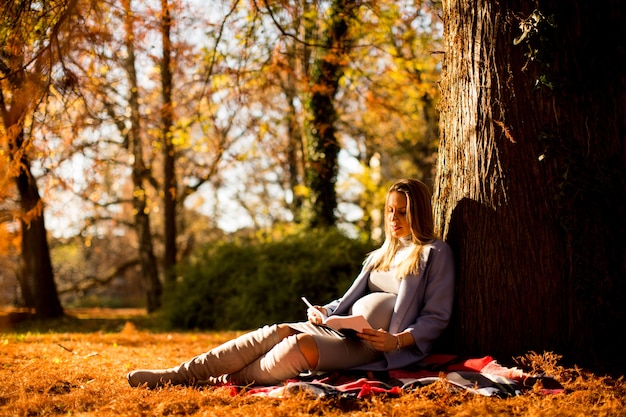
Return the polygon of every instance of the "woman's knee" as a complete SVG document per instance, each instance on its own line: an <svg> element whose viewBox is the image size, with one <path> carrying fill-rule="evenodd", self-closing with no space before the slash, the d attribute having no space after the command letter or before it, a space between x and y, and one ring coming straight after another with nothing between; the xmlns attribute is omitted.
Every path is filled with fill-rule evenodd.
<svg viewBox="0 0 626 417"><path fill-rule="evenodd" d="M303 355L307 361L311 369L313 369L317 366L319 358L319 353L317 345L313 337L308 334L301 333L296 336L297 338L297 343L298 347Z"/></svg>
<svg viewBox="0 0 626 417"><path fill-rule="evenodd" d="M278 324L277 326L278 334L281 340L285 339L285 338L298 333L298 332L292 329L289 325L285 324Z"/></svg>

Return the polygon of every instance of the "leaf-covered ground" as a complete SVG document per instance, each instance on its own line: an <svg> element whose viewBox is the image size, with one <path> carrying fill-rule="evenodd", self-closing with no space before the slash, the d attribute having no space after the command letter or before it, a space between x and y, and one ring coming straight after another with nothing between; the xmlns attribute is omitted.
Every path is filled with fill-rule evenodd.
<svg viewBox="0 0 626 417"><path fill-rule="evenodd" d="M541 395L538 388L522 396L506 399L491 398L452 391L442 382L396 397L374 396L367 399L344 401L311 399L304 395L281 399L263 398L246 395L233 395L228 389L172 387L152 391L129 388L125 378L127 371L139 367L161 367L175 365L235 336L237 332L171 332L159 331L158 317L149 319L135 311L90 310L86 311L70 311L70 317L52 322L38 322L20 320L19 313L0 310L0 416L170 416L183 415L206 416L403 416L626 416L626 383L623 377L600 376L578 368L564 368L558 364L559 356L549 353L528 355L519 359L522 366L538 369L554 376L567 389L565 394Z"/></svg>

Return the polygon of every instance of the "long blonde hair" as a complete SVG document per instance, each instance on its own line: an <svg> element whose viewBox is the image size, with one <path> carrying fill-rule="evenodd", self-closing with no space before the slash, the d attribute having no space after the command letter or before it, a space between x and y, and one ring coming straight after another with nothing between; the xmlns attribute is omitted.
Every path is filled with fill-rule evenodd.
<svg viewBox="0 0 626 417"><path fill-rule="evenodd" d="M396 277L401 278L409 274L416 274L419 269L420 257L424 246L436 238L434 231L434 224L430 190L423 182L413 179L402 179L393 183L387 191L384 211L386 212L391 192L400 192L406 196L407 204L407 222L411 232L410 238L411 242L408 255L397 267ZM371 253L371 269L376 270L388 271L397 252L403 245L400 240L392 235L389 217L386 213L384 217L385 233L385 240L382 246Z"/></svg>

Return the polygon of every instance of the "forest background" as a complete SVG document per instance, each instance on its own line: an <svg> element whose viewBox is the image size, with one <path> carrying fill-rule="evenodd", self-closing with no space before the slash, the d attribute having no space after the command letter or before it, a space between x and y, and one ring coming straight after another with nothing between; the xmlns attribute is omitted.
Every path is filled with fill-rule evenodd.
<svg viewBox="0 0 626 417"><path fill-rule="evenodd" d="M162 306L162 287L175 281L174 266L217 242L251 241L262 243L317 228L336 225L353 238L380 239L380 195L393 177L418 177L432 183L438 124L436 108L441 25L437 23L437 8L412 2L381 2L364 14L358 25L347 8L322 3L270 4L238 2L22 2L3 9L3 99L4 106L2 204L2 302L36 307L41 316L56 316L54 285L64 306L145 306L151 312ZM46 248L37 246L30 269L40 276L30 279L22 256L29 251L22 229L34 229L32 220L43 215L55 285L44 284ZM20 168L41 200L26 203L16 184ZM320 98L333 104L319 117L312 117ZM341 39L341 28L350 18L351 38ZM347 263L358 265L366 252L356 254ZM312 179L326 170L322 189ZM331 140L314 133L333 129ZM314 161L323 157L329 166L316 167ZM311 207L321 207L328 212L317 215Z"/></svg>
<svg viewBox="0 0 626 417"><path fill-rule="evenodd" d="M151 312L161 307L161 284L172 283L174 265L212 244L240 239L261 242L312 229L318 224L342 227L351 237L380 238L380 195L391 178L416 177L432 182L437 133L436 101L441 27L434 24L436 10L409 3L379 3L354 29L353 40L325 40L333 29L321 23L335 12L323 4L277 5L182 1L166 3L136 1L132 3L24 2L3 10L5 56L3 95L14 102L4 113L24 112L20 116L22 160L6 136L12 134L6 119L3 146L3 203L2 294L4 303L35 306L55 297L54 292L46 291L41 302L23 272L22 250L31 250L22 242L21 226L28 228L31 219L44 214L55 283L64 305L146 306ZM14 181L21 164L29 168L28 176L43 198L38 203L24 207ZM323 157L327 162L332 190L313 197L310 176L317 176L312 160ZM328 150L315 151L310 132L332 123L336 140ZM318 94L332 98L332 110L323 116L335 121L308 120ZM333 199L330 216L312 214L313 199ZM320 56L320 42L334 42L327 56ZM357 265L365 252L351 260ZM327 61L334 69L320 68ZM53 317L59 310L50 308Z"/></svg>
<svg viewBox="0 0 626 417"><path fill-rule="evenodd" d="M619 352L616 330L626 323L624 265L624 88L623 7L617 1L605 0L600 8L579 0L565 9L557 0L505 5L499 2L353 1L258 2L25 0L2 3L0 43L1 176L0 181L0 283L4 302L26 307L40 318L61 317L68 306L144 306L149 313L163 311L176 327L241 328L302 314L301 294L318 303L337 295L352 278L365 254L382 239L381 204L388 183L397 177L416 177L433 187L437 231L453 246L458 274L456 303L450 337L469 354L486 352L506 356L537 348L566 352L571 360L602 361ZM289 305L281 317L251 315L261 309L269 314ZM247 316L259 322L234 321Z"/></svg>

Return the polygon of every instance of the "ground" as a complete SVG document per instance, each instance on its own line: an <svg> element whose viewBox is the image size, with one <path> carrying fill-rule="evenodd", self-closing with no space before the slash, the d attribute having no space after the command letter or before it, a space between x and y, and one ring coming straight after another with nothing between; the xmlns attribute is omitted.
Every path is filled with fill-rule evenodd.
<svg viewBox="0 0 626 417"><path fill-rule="evenodd" d="M91 416L159 416L177 415L212 416L371 416L375 415L398 416L416 415L427 416L509 415L522 416L626 416L626 383L623 378L598 375L576 367L564 368L558 364L558 355L548 353L528 355L522 362L527 366L543 370L555 376L567 390L563 395L542 395L539 387L521 396L505 399L493 398L451 391L445 383L439 383L394 397L379 395L357 400L313 399L303 394L288 398L266 398L234 393L226 388L201 388L171 387L155 390L135 389L128 386L125 376L129 370L139 367L156 367L173 366L235 336L241 332L167 332L160 317L147 315L141 310L108 310L104 309L68 310L65 318L52 321L33 321L27 312L5 308L0 314L0 416L39 416L62 415Z"/></svg>

